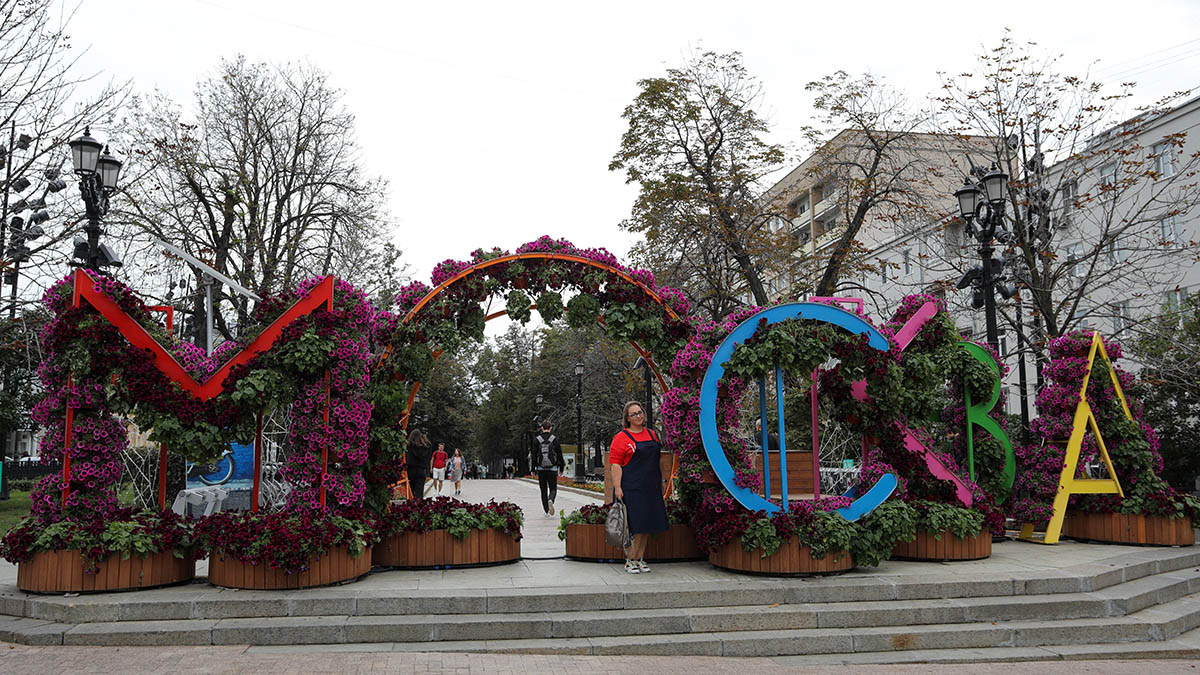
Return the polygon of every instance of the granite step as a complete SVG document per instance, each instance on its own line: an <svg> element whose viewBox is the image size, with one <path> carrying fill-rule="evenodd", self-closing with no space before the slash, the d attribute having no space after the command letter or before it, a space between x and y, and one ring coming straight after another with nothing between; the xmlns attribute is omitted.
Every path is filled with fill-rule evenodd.
<svg viewBox="0 0 1200 675"><path fill-rule="evenodd" d="M1200 584L1200 572L1189 570L1161 574L1094 593L908 601L784 604L686 608L457 615L331 615L68 623L39 618L0 617L0 640L34 644L141 645L249 644L266 645L400 643L422 651L464 649L563 653L678 653L658 650L684 649L695 654L766 655L810 653L1025 646L1069 643L1162 641L1200 626L1200 592L1188 594L1188 589ZM1137 612L1125 613L1128 606L1138 606Z"/></svg>
<svg viewBox="0 0 1200 675"><path fill-rule="evenodd" d="M800 579L752 579L711 582L647 584L635 583L584 590L556 588L429 589L380 592L349 586L299 591L234 591L198 584L134 593L83 595L74 597L29 595L13 590L0 591L0 615L18 616L72 624L102 622L304 616L440 615L513 614L549 612L687 608L819 603L1034 597L1099 592L1126 613L1200 589L1195 578L1200 567L1200 548L1192 549L1154 549L1120 556L1111 560L1054 570L979 574L969 580L951 580L940 574L896 576L854 575Z"/></svg>

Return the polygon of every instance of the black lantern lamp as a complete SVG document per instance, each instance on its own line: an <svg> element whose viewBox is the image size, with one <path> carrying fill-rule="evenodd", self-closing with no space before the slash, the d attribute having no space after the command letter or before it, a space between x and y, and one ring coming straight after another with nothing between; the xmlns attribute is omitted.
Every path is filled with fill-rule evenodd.
<svg viewBox="0 0 1200 675"><path fill-rule="evenodd" d="M983 178L983 184L987 194L988 202L995 203L1003 201L1005 197L1007 177L1005 173L993 165L993 166Z"/></svg>
<svg viewBox="0 0 1200 675"><path fill-rule="evenodd" d="M74 140L69 143L72 154L72 158L76 173L80 175L92 175L96 170L103 146L100 142L90 136L90 126L85 131L83 136Z"/></svg>
<svg viewBox="0 0 1200 675"><path fill-rule="evenodd" d="M958 201L960 215L964 220L969 221L973 219L976 215L980 195L980 191L974 183L967 179L962 187L957 190L954 194Z"/></svg>
<svg viewBox="0 0 1200 675"><path fill-rule="evenodd" d="M106 194L111 194L116 191L118 178L122 163L110 154L107 147L105 147L102 155L100 155L96 163L96 166L101 178L102 186Z"/></svg>

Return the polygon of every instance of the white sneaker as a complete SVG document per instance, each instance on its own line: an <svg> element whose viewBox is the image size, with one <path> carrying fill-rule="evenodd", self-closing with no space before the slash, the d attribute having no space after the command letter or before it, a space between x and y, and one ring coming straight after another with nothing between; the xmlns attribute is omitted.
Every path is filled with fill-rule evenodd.
<svg viewBox="0 0 1200 675"><path fill-rule="evenodd" d="M549 507L549 515L554 515L555 513L555 507L553 499L548 501Z"/></svg>
<svg viewBox="0 0 1200 675"><path fill-rule="evenodd" d="M630 574L638 574L642 572L641 567L637 563L637 561L630 560L626 560L625 565L625 571Z"/></svg>
<svg viewBox="0 0 1200 675"><path fill-rule="evenodd" d="M634 561L638 568L640 573L650 573L651 571L649 565L642 560Z"/></svg>

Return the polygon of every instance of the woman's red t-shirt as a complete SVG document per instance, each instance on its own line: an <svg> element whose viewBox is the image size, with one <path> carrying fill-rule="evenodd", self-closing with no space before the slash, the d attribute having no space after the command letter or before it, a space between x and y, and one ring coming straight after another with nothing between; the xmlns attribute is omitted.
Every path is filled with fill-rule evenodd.
<svg viewBox="0 0 1200 675"><path fill-rule="evenodd" d="M635 448L634 441L629 440L631 435L638 442L655 440L649 428L644 428L641 432L635 433L627 429L619 432L615 435L610 445L608 463L624 466L632 459Z"/></svg>

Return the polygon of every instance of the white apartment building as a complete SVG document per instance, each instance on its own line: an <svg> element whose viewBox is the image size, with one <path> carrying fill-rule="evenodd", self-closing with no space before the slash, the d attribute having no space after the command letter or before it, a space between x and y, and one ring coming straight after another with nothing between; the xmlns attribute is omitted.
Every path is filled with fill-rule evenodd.
<svg viewBox="0 0 1200 675"><path fill-rule="evenodd" d="M1049 188L1049 217L1041 234L1043 285L1052 286L1057 330L1093 329L1128 341L1144 320L1176 305L1190 293L1200 292L1200 194L1193 175L1200 162L1200 96L1156 116L1132 119L1090 140L1087 151L1047 167L1040 182ZM964 272L979 263L978 242L965 236L961 221L947 219L957 208L953 193L962 183L965 154L984 166L994 154L990 139L913 134L893 168L894 178L915 181L908 193L916 207L903 210L887 204L867 219L857 237L857 264L842 277L836 295L864 297L868 314L876 320L886 320L904 295L927 291L944 296L963 336L984 340L984 312L971 306L971 291L953 288ZM823 170L833 157L854 145L856 132L846 129L766 192L766 200L783 205L786 214L773 227L791 229L796 246L789 269L767 276L771 296L802 299L810 294L855 204L847 196L845 172ZM1036 334L1030 296L1026 290L1019 300L997 301L1003 312L999 349L1010 370L1008 411L1019 412L1018 342L1013 327L1019 315L1028 335ZM1025 361L1030 409L1037 380L1037 364L1030 358ZM1031 276L1018 256L1010 255L1008 273L1027 279ZM1015 215L1009 207L1009 222L1029 220L1023 208Z"/></svg>

